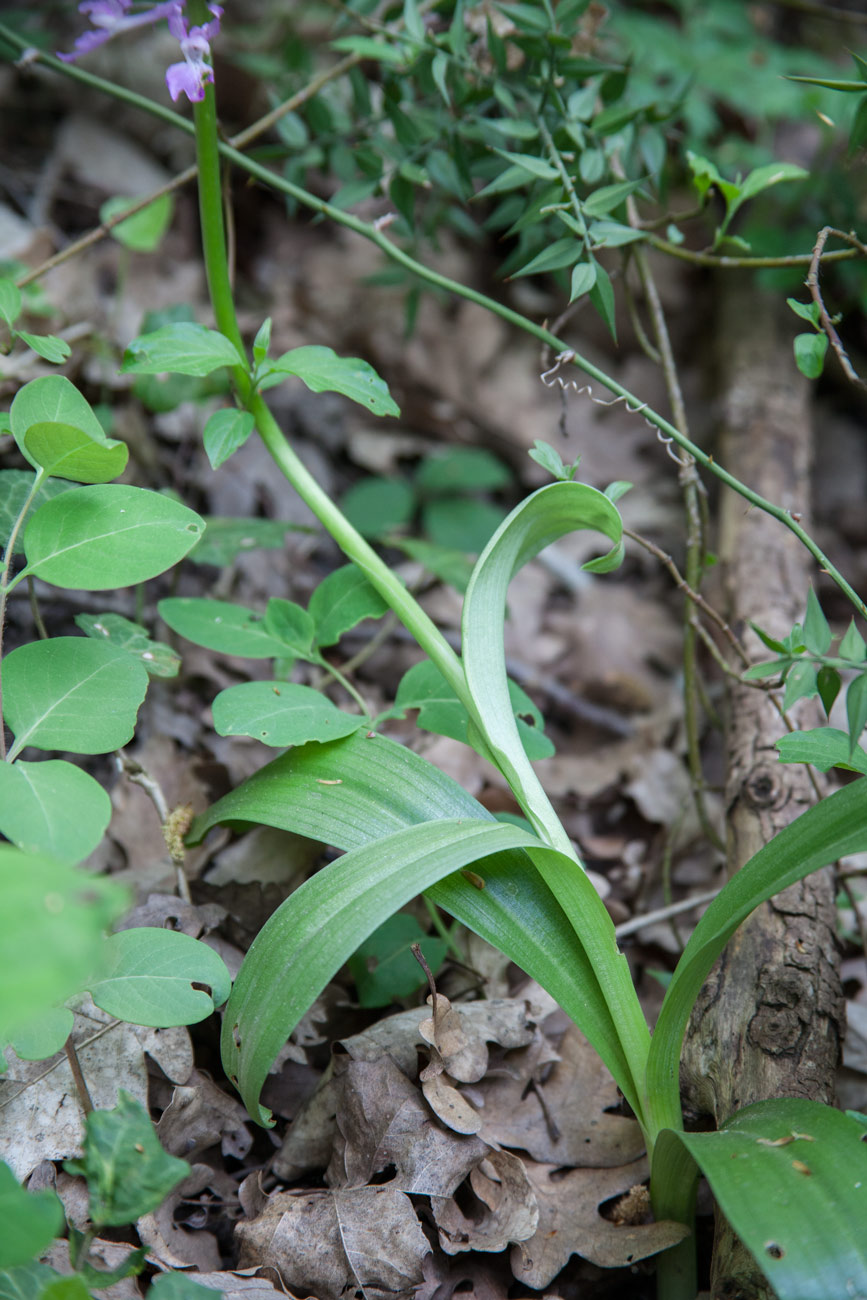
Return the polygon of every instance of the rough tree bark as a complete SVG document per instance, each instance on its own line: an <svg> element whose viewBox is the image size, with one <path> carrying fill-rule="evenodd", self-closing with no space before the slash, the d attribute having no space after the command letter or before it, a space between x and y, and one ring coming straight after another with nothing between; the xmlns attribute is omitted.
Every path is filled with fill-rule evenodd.
<svg viewBox="0 0 867 1300"><path fill-rule="evenodd" d="M755 913L735 935L707 981L695 1009L684 1058L684 1082L688 1104L719 1124L744 1105L768 1097L793 1096L832 1101L842 1033L843 1004L834 927L834 883L830 867L787 889ZM777 300L758 296L754 286L729 280L719 287L719 355L723 424L718 453L721 462L763 495L806 517L809 509L810 429L807 386L794 369L789 331L781 327ZM816 800L805 767L779 764L774 744L785 728L763 693L735 685L730 694L727 727L727 868L731 875L778 832ZM775 636L784 636L802 615L813 561L791 533L726 489L720 504L720 554L729 621L750 648L766 654L749 626L750 619ZM721 1220L714 1252L712 1294L715 1300L753 1300L770 1295L751 1256ZM800 726L816 725L809 705L799 717Z"/></svg>

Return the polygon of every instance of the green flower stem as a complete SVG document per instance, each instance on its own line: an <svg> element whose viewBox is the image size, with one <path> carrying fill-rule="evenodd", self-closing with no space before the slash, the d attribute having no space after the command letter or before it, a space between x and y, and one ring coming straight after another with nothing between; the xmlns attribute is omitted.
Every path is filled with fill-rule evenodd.
<svg viewBox="0 0 867 1300"><path fill-rule="evenodd" d="M570 351L569 362L637 410L665 437L670 438L747 501L779 521L798 538L866 620L867 605L819 547L787 510L763 498L714 461L712 457L680 434L673 425L629 391L542 326L501 303L422 264L389 240L380 223L368 223L331 205L251 159L228 144L219 143L219 154L272 188L297 200L300 204L353 231L377 245L385 255L428 283L478 304L559 352ZM37 61L52 69L130 104L192 135L194 125L176 112L74 66L40 53ZM810 265L812 254L778 258L737 258L693 253L649 234L648 241L654 248L702 265L749 268ZM0 39L20 53L29 47L27 42L4 24L0 24ZM846 249L823 255L822 261L844 261L860 254L858 250Z"/></svg>

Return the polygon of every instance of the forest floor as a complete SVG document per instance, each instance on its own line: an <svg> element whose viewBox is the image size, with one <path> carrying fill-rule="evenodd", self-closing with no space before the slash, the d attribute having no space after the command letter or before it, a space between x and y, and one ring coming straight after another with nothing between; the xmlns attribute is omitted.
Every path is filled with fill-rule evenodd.
<svg viewBox="0 0 867 1300"><path fill-rule="evenodd" d="M436 986L461 1008L464 1034L479 1063L465 1096L486 1115L482 1135L455 1132L427 1108L421 1080L426 987L383 1007L361 1006L358 985L345 968L302 1021L263 1093L277 1124L265 1131L249 1119L219 1066L219 1016L190 1028L150 1030L113 1022L85 1001L77 1012L75 1038L94 1104L113 1106L120 1086L147 1103L165 1148L191 1162L193 1173L157 1211L95 1248L109 1267L129 1243L147 1246L150 1271L176 1267L232 1297L277 1291L334 1300L360 1287L375 1300L414 1289L423 1300L474 1296L650 1297L655 1231L623 1198L648 1175L637 1124L621 1111L613 1082L551 998L476 936L460 930ZM684 524L676 467L642 416L542 382L553 358L477 306L423 293L413 330L406 331L405 289L376 281L384 259L357 236L287 213L274 196L236 183L234 236L242 327L248 336L270 315L276 352L311 342L368 360L388 382L402 416L378 421L335 394L312 395L296 380L272 393L272 408L317 481L336 499L367 474L406 478L445 449L482 446L508 468L507 486L469 502L508 509L547 477L526 453L543 438L597 488L624 479L634 484L620 505L627 525L680 562ZM682 694L682 597L656 556L630 542L622 569L601 578L581 573L594 541L576 533L522 571L510 586L506 644L511 673L540 706L557 752L537 769L619 927L649 1021L702 903L723 881L723 858L701 833L685 758ZM115 612L140 621L181 656L178 676L153 680L126 758L143 769L170 804L203 809L275 756L255 741L216 735L209 706L221 688L269 673L268 663L212 654L175 638L158 620L156 602L166 595L215 596L262 612L270 596L306 600L342 559L254 438L215 472L203 453L200 430L220 395L148 412L117 367L147 313L183 304L209 322L193 190L186 189L158 254L130 254L108 238L54 269L40 282L55 313L49 326L74 344L65 373L111 413L112 433L132 449L125 481L174 493L204 516L280 523L271 545L199 552L141 592L81 593L38 587L39 607L49 634L73 633L75 615ZM0 133L10 142L1 177L0 258L34 266L99 221L99 204L116 193L145 193L190 160L157 129L80 92L0 68ZM87 865L127 883L138 901L125 925L171 926L213 944L235 974L254 935L277 905L327 856L328 848L274 828L214 832L185 859L192 903L181 902L153 800L112 755L85 761L110 792L114 811L107 837ZM1 1094L0 1154L31 1187L55 1186L71 1224L83 1227L88 1212L83 1184L60 1165L81 1150L82 1116L66 1057L30 1064L11 1055ZM854 396L831 379L819 391L813 417L823 436L811 503L818 539L856 587L865 588L867 453ZM714 282L704 271L663 263L656 270L697 443L712 448L720 402L711 354ZM334 649L376 713L392 704L395 685L420 653L390 624L361 624ZM844 904L838 914L850 1029L838 1086L845 1104L867 1112L867 976L854 913ZM583 352L661 412L668 410L664 381L623 316L617 347L588 309L565 326ZM497 283L495 249L461 247L445 236L429 261L540 321L558 315L562 296L544 281ZM520 811L503 784L469 747L406 724L386 725L496 813ZM461 597L394 550L387 555L446 633L459 637ZM703 741L709 818L724 835L725 751L719 730L708 723ZM21 349L0 359L3 398L51 367ZM9 609L8 649L34 636L27 593L19 587ZM830 585L818 588L834 630L844 630L849 614ZM725 710L723 679L706 663L710 708ZM104 1291L115 1300L140 1296L141 1280L129 1279ZM521 1235L531 1198L543 1212L534 1236ZM406 910L426 929L429 915L420 902ZM318 683L302 665L295 680ZM62 1270L63 1242L50 1258ZM711 572L706 598L719 599Z"/></svg>

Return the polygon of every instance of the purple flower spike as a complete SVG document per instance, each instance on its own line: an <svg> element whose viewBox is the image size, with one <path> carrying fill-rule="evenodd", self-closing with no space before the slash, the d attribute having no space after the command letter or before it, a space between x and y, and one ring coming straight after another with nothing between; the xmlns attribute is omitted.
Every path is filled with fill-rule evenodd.
<svg viewBox="0 0 867 1300"><path fill-rule="evenodd" d="M129 13L132 0L84 0L79 5L79 12L89 16L95 30L83 33L76 41L72 53L58 53L58 58L67 62L73 62L122 32L166 18L180 8L178 0L166 0L145 11L133 14Z"/></svg>
<svg viewBox="0 0 867 1300"><path fill-rule="evenodd" d="M205 60L210 56L210 41L219 33L222 8L219 4L209 4L208 8L213 20L201 26L189 28L178 4L168 18L169 31L179 41L184 62L170 65L166 73L166 81L172 100L176 101L183 92L191 102L200 102L204 97L206 83L213 82L213 70Z"/></svg>

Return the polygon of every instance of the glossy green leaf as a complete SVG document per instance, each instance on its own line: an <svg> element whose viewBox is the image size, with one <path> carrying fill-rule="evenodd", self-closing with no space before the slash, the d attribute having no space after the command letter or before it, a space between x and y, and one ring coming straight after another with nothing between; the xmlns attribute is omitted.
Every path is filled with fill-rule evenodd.
<svg viewBox="0 0 867 1300"><path fill-rule="evenodd" d="M856 662L861 662L867 659L867 645L857 629L853 617L846 632L841 641L838 652L841 657Z"/></svg>
<svg viewBox="0 0 867 1300"><path fill-rule="evenodd" d="M667 990L653 1036L647 1068L648 1096L661 1098L668 1105L677 1095L679 1061L684 1032L696 997L713 964L739 925L757 906L796 881L843 856L867 850L867 780L859 780L831 794L790 823L741 868L709 906L690 937Z"/></svg>
<svg viewBox="0 0 867 1300"><path fill-rule="evenodd" d="M807 379L815 379L821 376L828 347L828 340L827 335L823 333L804 333L796 336L793 343L795 360L798 369Z"/></svg>
<svg viewBox="0 0 867 1300"><path fill-rule="evenodd" d="M231 342L222 334L195 322L179 321L162 327L131 342L125 351L120 373L149 374L170 373L202 377L221 367L246 367L246 362Z"/></svg>
<svg viewBox="0 0 867 1300"><path fill-rule="evenodd" d="M8 845L0 845L0 895L4 899L0 915L0 964L4 973L0 988L0 1039L7 1039L12 1031L31 1016L40 1016L61 1001L81 991L103 952L104 933L128 905L128 892L115 883L38 854L26 854Z"/></svg>
<svg viewBox="0 0 867 1300"><path fill-rule="evenodd" d="M33 424L54 424L71 425L87 434L96 442L106 441L105 432L89 404L72 383L66 377L53 375L39 378L28 383L17 393L10 409L10 422L13 435L20 449L30 463L34 463L25 447L25 436Z"/></svg>
<svg viewBox="0 0 867 1300"><path fill-rule="evenodd" d="M582 483L558 482L539 489L518 506L498 530L478 560L465 597L462 622L463 659L466 678L482 720L485 739L513 790L523 792L523 809L530 817L532 809L545 823L551 816L549 803L523 749L510 702L502 635L508 585L514 574L543 549L569 532L588 527L600 532L616 546L622 535L622 522L616 507L604 494Z"/></svg>
<svg viewBox="0 0 867 1300"><path fill-rule="evenodd" d="M364 406L375 414L397 416L401 412L391 397L386 384L370 364L361 359L340 357L331 348L311 345L295 348L264 365L265 377L260 386L263 390L283 381L286 375L295 375L314 392L332 391L337 392Z"/></svg>
<svg viewBox="0 0 867 1300"><path fill-rule="evenodd" d="M826 715L830 715L831 710L842 686L842 680L837 669L824 664L817 672L817 687L819 696Z"/></svg>
<svg viewBox="0 0 867 1300"><path fill-rule="evenodd" d="M802 319L806 320L813 325L818 328L820 321L820 309L817 302L811 301L807 304L799 302L798 300L790 297L786 300L787 304L794 313Z"/></svg>
<svg viewBox="0 0 867 1300"><path fill-rule="evenodd" d="M213 703L214 726L218 734L250 736L269 746L281 748L313 741L323 742L338 739L370 724L369 719L344 712L318 691L303 685L283 682L249 682L230 687L218 694Z"/></svg>
<svg viewBox="0 0 867 1300"><path fill-rule="evenodd" d="M5 658L3 664L4 718L16 737L8 756L11 762L26 746L93 754L110 752L131 740L138 710L147 690L148 676L140 662L113 646L78 637L62 637L24 644Z"/></svg>
<svg viewBox="0 0 867 1300"><path fill-rule="evenodd" d="M61 759L33 763L0 763L0 833L22 850L47 854L63 862L78 863L88 856L100 842L111 818L111 801L102 786L81 768Z"/></svg>
<svg viewBox="0 0 867 1300"><path fill-rule="evenodd" d="M166 598L158 603L158 613L172 630L196 644L220 653L250 658L272 658L286 654L286 645L270 634L266 628L263 616L245 607L233 603L200 598Z"/></svg>
<svg viewBox="0 0 867 1300"><path fill-rule="evenodd" d="M804 637L807 648L813 655L825 655L831 645L832 635L826 619L812 586L808 589L806 614L803 626Z"/></svg>
<svg viewBox="0 0 867 1300"><path fill-rule="evenodd" d="M34 472L29 470L0 470L0 546L5 546L13 528L29 496L34 480ZM27 512L26 519L45 502L66 491L71 490L72 484L62 480L46 479L39 489ZM22 548L22 535L19 531L14 552L18 553Z"/></svg>
<svg viewBox="0 0 867 1300"><path fill-rule="evenodd" d="M128 449L125 443L102 436L96 440L85 431L71 425L53 422L40 422L30 426L23 439L22 451L31 463L40 466L51 476L83 483L108 483L120 475L126 466L128 458Z"/></svg>
<svg viewBox="0 0 867 1300"><path fill-rule="evenodd" d="M849 735L841 730L829 727L821 727L806 731L796 731L786 734L775 742L782 762L791 763L809 763L825 773L835 766L867 774L867 753L859 745L851 752Z"/></svg>
<svg viewBox="0 0 867 1300"><path fill-rule="evenodd" d="M0 319L11 327L22 311L22 295L14 281L8 278L0 278Z"/></svg>
<svg viewBox="0 0 867 1300"><path fill-rule="evenodd" d="M147 1111L141 1103L122 1089L118 1092L118 1105L111 1110L99 1109L92 1111L85 1119L84 1156L78 1160L64 1162L67 1172L87 1178L90 1218L96 1228L126 1225L157 1208L172 1189L190 1173L190 1167L186 1162L169 1155L161 1145Z"/></svg>
<svg viewBox="0 0 867 1300"><path fill-rule="evenodd" d="M62 1232L64 1224L63 1206L55 1192L47 1189L32 1194L20 1186L11 1169L4 1162L0 1162L0 1221L2 1228L0 1235L0 1268L7 1269L27 1263L46 1249L53 1239Z"/></svg>
<svg viewBox="0 0 867 1300"><path fill-rule="evenodd" d="M179 656L171 646L151 639L143 626L114 613L104 613L97 615L82 614L75 617L75 623L87 636L100 641L107 641L114 646L125 651L140 661L150 676L168 678L177 676L181 661Z"/></svg>
<svg viewBox="0 0 867 1300"><path fill-rule="evenodd" d="M365 577L361 570L351 563L341 567L330 574L315 588L308 604L308 611L315 623L315 645L325 647L336 643L342 635L366 618L379 618L387 612L388 606Z"/></svg>
<svg viewBox="0 0 867 1300"><path fill-rule="evenodd" d="M851 681L847 689L846 704L850 743L850 753L854 754L857 745L867 723L867 673L862 673Z"/></svg>
<svg viewBox="0 0 867 1300"><path fill-rule="evenodd" d="M595 262L579 262L574 268L572 272L569 303L573 302L584 294L589 292L595 286L597 275L597 267Z"/></svg>
<svg viewBox="0 0 867 1300"><path fill-rule="evenodd" d="M867 1294L867 1237L862 1229L867 1218L867 1149L861 1125L846 1115L820 1103L797 1098L785 1098L759 1102L738 1112L718 1132L663 1132L657 1149L663 1162L678 1143L687 1149L710 1184L720 1208L765 1275L779 1300L818 1300Z"/></svg>
<svg viewBox="0 0 867 1300"><path fill-rule="evenodd" d="M327 746L313 744L294 750L271 763L195 820L190 838L196 843L214 825L224 821L272 825L327 842L346 850L369 844L412 824L449 817L494 821L490 814L449 777L409 750L382 737L361 732ZM637 1107L638 1103L618 1036L594 971L559 902L523 852L506 852L484 862L482 890L458 875L428 888L429 896L464 924L501 949L551 993L588 1036ZM262 984L263 1018L282 1015L273 997L267 998ZM614 945L609 920L600 917L602 941ZM604 906L595 894L586 909L591 915ZM394 896L379 920L400 907ZM375 926L374 921L367 932L355 934L355 948ZM254 1033L265 1023L253 1017ZM279 1038L282 1023L273 1030Z"/></svg>
<svg viewBox="0 0 867 1300"><path fill-rule="evenodd" d="M417 944L432 973L436 975L447 953L447 943L438 937L426 935L412 915L398 912L387 920L366 939L347 962L356 987L359 1005L364 1008L385 1007L401 998L410 997L427 982L427 977L412 950L412 945Z"/></svg>
<svg viewBox="0 0 867 1300"><path fill-rule="evenodd" d="M10 1034L11 1045L20 1060L34 1061L47 1059L62 1050L74 1026L74 1015L67 1007L52 1007L39 1016L33 1016L24 1024L18 1025Z"/></svg>
<svg viewBox="0 0 867 1300"><path fill-rule="evenodd" d="M156 250L170 224L173 213L173 197L165 193L131 216L112 227L110 236L132 251L151 252ZM100 221L105 222L115 217L134 204L133 196L115 196L105 201L100 207Z"/></svg>
<svg viewBox="0 0 867 1300"><path fill-rule="evenodd" d="M255 419L251 413L233 408L226 408L211 415L206 423L203 433L203 445L212 468L216 470L238 450L249 438L255 428Z"/></svg>
<svg viewBox="0 0 867 1300"><path fill-rule="evenodd" d="M57 586L93 590L104 590L131 585L156 576L180 561L195 544L204 530L204 521L189 508L156 492L125 485L107 484L76 488L47 502L30 518L23 540L28 563L25 571Z"/></svg>
<svg viewBox="0 0 867 1300"><path fill-rule="evenodd" d="M121 931L107 938L99 976L91 980L88 988L95 1004L110 1015L130 1023L159 1027L193 1024L203 1020L226 1001L231 987L231 979L222 958L208 945L183 933L154 927L140 927ZM208 986L209 993L196 986Z"/></svg>
<svg viewBox="0 0 867 1300"><path fill-rule="evenodd" d="M41 357L53 364L60 364L69 358L71 354L71 347L66 341L56 336L36 334L24 331L17 331L17 337Z"/></svg>
<svg viewBox="0 0 867 1300"><path fill-rule="evenodd" d="M282 549L289 526L285 522L256 518L226 518L209 516L205 519L205 533L189 553L188 559L199 564L206 564L222 568L229 564L239 555L257 549Z"/></svg>

